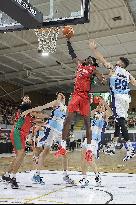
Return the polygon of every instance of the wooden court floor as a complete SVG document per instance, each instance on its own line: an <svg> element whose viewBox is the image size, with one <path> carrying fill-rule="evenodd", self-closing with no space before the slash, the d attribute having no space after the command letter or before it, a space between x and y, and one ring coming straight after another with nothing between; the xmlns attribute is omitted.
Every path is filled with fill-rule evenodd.
<svg viewBox="0 0 136 205"><path fill-rule="evenodd" d="M104 153L100 153L100 159L98 160L97 161L98 168L100 172L106 172L125 173L135 173L136 175L136 157L127 162L123 162L122 160L125 155L125 154L124 150L118 150L116 154L112 156L106 155ZM68 153L69 165L69 171L81 171L81 165L80 167L81 161L80 162L81 154L80 150L75 150L74 152L70 152ZM54 156L52 152L46 159L45 161L45 165L44 169L47 170L56 170L61 171L62 169L62 162L61 158L59 159L54 158ZM19 171L34 170L32 158L32 154L26 154L25 160L24 161ZM0 175L2 174L4 170L6 170L10 163L12 162L13 158L14 157L1 157L0 155ZM88 172L89 171L94 171L89 167Z"/></svg>

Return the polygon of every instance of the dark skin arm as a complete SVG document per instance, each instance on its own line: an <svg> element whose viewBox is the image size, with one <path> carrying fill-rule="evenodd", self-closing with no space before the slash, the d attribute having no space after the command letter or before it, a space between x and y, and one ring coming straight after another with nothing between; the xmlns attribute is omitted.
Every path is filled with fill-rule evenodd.
<svg viewBox="0 0 136 205"><path fill-rule="evenodd" d="M81 63L83 63L83 61L78 59L78 58L71 44L70 39L67 39L67 44L69 53L72 58L73 62L77 64L77 65Z"/></svg>
<svg viewBox="0 0 136 205"><path fill-rule="evenodd" d="M105 85L107 81L106 80L106 79L102 73L101 73L97 70L95 70L93 74L97 77L100 82Z"/></svg>

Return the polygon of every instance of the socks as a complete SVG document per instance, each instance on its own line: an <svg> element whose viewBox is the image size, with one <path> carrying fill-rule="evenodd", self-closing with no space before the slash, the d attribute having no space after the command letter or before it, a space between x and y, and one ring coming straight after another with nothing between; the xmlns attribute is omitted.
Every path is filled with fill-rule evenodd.
<svg viewBox="0 0 136 205"><path fill-rule="evenodd" d="M98 176L100 175L98 171L96 174L95 172L95 176L98 177L100 177Z"/></svg>
<svg viewBox="0 0 136 205"><path fill-rule="evenodd" d="M10 177L10 173L7 172L3 175L6 177Z"/></svg>
<svg viewBox="0 0 136 205"><path fill-rule="evenodd" d="M16 178L16 174L11 173L11 177L9 178L13 179L11 178Z"/></svg>
<svg viewBox="0 0 136 205"><path fill-rule="evenodd" d="M63 176L68 176L68 174L66 170L64 170L63 174L65 175Z"/></svg>
<svg viewBox="0 0 136 205"><path fill-rule="evenodd" d="M61 144L62 148L66 149L66 141L62 140L61 139Z"/></svg>
<svg viewBox="0 0 136 205"><path fill-rule="evenodd" d="M90 151L92 147L92 145L91 144L87 144L87 148L86 146L88 152L89 149Z"/></svg>
<svg viewBox="0 0 136 205"><path fill-rule="evenodd" d="M36 176L40 176L40 171L38 169L36 172Z"/></svg>

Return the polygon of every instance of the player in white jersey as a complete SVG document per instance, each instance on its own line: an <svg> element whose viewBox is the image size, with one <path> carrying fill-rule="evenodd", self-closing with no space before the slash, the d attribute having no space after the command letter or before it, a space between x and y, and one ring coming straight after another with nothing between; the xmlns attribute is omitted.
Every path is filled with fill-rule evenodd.
<svg viewBox="0 0 136 205"><path fill-rule="evenodd" d="M44 136L38 141L37 146L38 147L44 147L44 149L40 155L37 164L37 169L35 174L34 175L32 180L37 183L39 183L43 185L45 184L40 175L40 170L44 165L44 161L47 155L49 154L51 146L52 146L53 142L54 141L61 142L62 136L63 124L65 119L67 108L65 104L65 97L62 93L58 93L57 96L57 101L56 105L55 105L50 118L48 120L45 126ZM64 175L63 179L68 183L74 183L74 181L70 179L67 173L67 157L65 156L64 155L63 160Z"/></svg>
<svg viewBox="0 0 136 205"><path fill-rule="evenodd" d="M129 103L131 102L131 98L129 92L130 91L129 84L136 86L136 80L126 69L126 68L129 64L129 60L127 58L121 57L117 62L115 66L112 65L106 61L102 55L96 48L96 43L94 42L90 42L90 46L95 54L97 59L107 68L109 69L110 83L110 87L112 98L112 108L114 115L115 123L115 127L114 140L116 137L116 142L121 130L124 139L125 145L126 148L127 146L127 152L126 157L122 160L126 161L130 159L135 156L135 150L130 141L126 124L128 110L129 108Z"/></svg>
<svg viewBox="0 0 136 205"><path fill-rule="evenodd" d="M101 178L97 168L96 161L95 159L99 159L99 146L102 140L103 135L105 131L108 121L109 117L112 116L112 111L111 109L105 100L101 97L99 99L99 103L96 109L94 109L91 113L91 125L92 135L91 148L93 155L93 159L91 164L89 165L93 167L95 174L95 180L97 185L100 185L101 183ZM81 159L82 163L81 162L82 168L82 173L83 177L80 181L81 186L83 187L88 186L89 182L87 179L87 167L84 157L86 150L87 143L85 139L82 145Z"/></svg>

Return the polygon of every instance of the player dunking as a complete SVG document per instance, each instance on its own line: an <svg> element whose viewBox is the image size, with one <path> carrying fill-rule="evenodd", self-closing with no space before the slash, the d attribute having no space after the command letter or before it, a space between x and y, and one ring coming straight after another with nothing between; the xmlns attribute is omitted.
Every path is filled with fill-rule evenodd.
<svg viewBox="0 0 136 205"><path fill-rule="evenodd" d="M68 106L68 114L65 121L62 136L61 148L58 152L63 155L64 154L65 156L66 152L66 140L69 134L69 129L75 113L78 112L83 116L84 121L86 129L87 145L86 159L88 162L91 158L91 141L90 116L90 108L89 95L91 80L90 78L94 75L102 81L104 80L103 76L95 69L98 65L95 58L90 56L83 61L78 59L76 55L69 39L68 38L67 43L69 53L72 58L77 65L77 70L74 88L74 92L73 93L72 98Z"/></svg>
<svg viewBox="0 0 136 205"><path fill-rule="evenodd" d="M115 138L119 137L120 131L120 129L125 142L125 146L127 150L127 152L126 157L122 160L126 161L130 159L135 155L135 151L133 146L130 140L127 127L125 122L128 116L129 103L131 102L130 92L129 83L135 86L136 86L136 80L126 69L129 64L129 60L127 58L121 57L117 62L115 66L109 63L104 59L102 55L96 48L97 47L95 42L93 41L94 42L90 42L90 46L96 57L105 67L109 69L110 83L110 88L112 99L112 109L114 114L115 122L115 131L114 136Z"/></svg>

